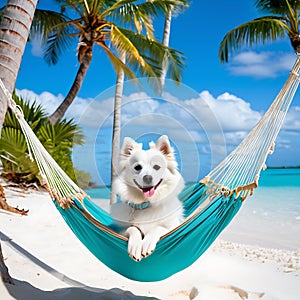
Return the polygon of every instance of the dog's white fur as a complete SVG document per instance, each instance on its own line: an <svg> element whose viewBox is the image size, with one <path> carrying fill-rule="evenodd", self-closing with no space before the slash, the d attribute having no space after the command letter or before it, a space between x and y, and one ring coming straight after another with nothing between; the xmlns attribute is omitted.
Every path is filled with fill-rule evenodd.
<svg viewBox="0 0 300 300"><path fill-rule="evenodd" d="M137 143L129 137L125 138L123 144L121 151L119 171L119 175L114 182L114 188L116 193L122 201L111 206L111 215L124 230L123 234L128 237L128 253L134 260L139 261L153 252L160 237L179 225L183 220L183 207L177 196L182 190L184 186L184 181L181 175L178 171L173 149L170 145L169 140L167 136L161 136L155 144L152 142L149 150L142 150L142 144ZM137 209L136 205L142 205L146 203L149 207L142 209Z"/></svg>

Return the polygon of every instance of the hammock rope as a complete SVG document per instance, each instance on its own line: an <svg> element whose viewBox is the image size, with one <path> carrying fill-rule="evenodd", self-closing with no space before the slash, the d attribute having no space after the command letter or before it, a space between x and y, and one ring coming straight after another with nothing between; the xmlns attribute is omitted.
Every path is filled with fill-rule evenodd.
<svg viewBox="0 0 300 300"><path fill-rule="evenodd" d="M247 196L258 186L259 176L266 163L267 156L274 151L275 141L299 84L300 60L298 57L285 84L263 117L244 139L228 156L201 181L185 188L179 197L182 201L185 209L186 219L182 224L161 238L153 254L138 263L130 259L127 253L127 239L116 232L114 223L109 214L92 202L86 193L73 182L54 160L40 142L24 118L21 108L17 106L1 80L0 85L7 99L10 108L16 116L24 133L28 147L29 157L34 158L40 171L41 181L46 188L59 211L73 232L90 251L107 266L119 273L131 279L142 281L154 281L166 278L190 265L203 254L236 214Z"/></svg>
<svg viewBox="0 0 300 300"><path fill-rule="evenodd" d="M226 186L231 189L258 181L261 169L263 169L268 155L273 152L276 138L281 128L287 112L292 101L295 93L299 84L299 80L300 62L298 57L286 82L274 101L265 114L258 123L236 149L219 164L215 169L210 172L209 176L211 180L223 186Z"/></svg>

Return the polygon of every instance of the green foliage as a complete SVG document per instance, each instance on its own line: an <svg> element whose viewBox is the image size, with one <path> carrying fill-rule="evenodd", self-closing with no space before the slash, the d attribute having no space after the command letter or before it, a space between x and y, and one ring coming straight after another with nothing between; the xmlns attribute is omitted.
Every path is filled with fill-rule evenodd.
<svg viewBox="0 0 300 300"><path fill-rule="evenodd" d="M98 45L106 54L117 72L122 68L127 78L136 79L136 73L144 76L160 78L163 60L168 59L169 74L172 79L180 82L184 59L182 52L164 46L155 40L154 36L153 19L157 15L182 9L188 6L188 2L184 0L155 0L142 2L137 0L88 0L84 1L62 0L56 0L62 10L59 12L36 9L31 31L31 37L37 34L44 44L44 57L48 64L56 64L60 55L64 53L65 49L71 45L72 41L78 43L77 51L79 63L88 50L92 51L94 45ZM126 51L126 65L121 61L120 56Z"/></svg>
<svg viewBox="0 0 300 300"><path fill-rule="evenodd" d="M84 144L83 134L73 120L63 120L55 125L50 124L46 113L42 106L35 102L31 103L23 99L13 95L14 100L21 108L25 119L33 130L45 148L67 174L75 181L75 177L73 165L71 158L73 144ZM39 171L35 161L33 161L28 152L26 141L16 117L11 110L8 110L4 121L0 143L0 153L3 166L3 175L16 182L36 182L39 176Z"/></svg>
<svg viewBox="0 0 300 300"><path fill-rule="evenodd" d="M259 43L263 43L289 37L292 45L296 53L300 53L299 24L300 20L299 16L300 2L299 0L256 0L256 8L261 11L268 14L245 23L238 26L229 31L224 37L220 44L219 51L219 57L221 62L228 62L229 58L229 55L245 46L252 46Z"/></svg>

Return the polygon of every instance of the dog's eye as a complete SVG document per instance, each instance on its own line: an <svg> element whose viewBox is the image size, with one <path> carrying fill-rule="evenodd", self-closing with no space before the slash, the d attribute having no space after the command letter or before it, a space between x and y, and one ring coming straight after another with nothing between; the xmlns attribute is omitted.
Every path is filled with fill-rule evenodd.
<svg viewBox="0 0 300 300"><path fill-rule="evenodd" d="M142 170L142 166L139 164L138 164L134 166L134 170L137 171L141 171Z"/></svg>
<svg viewBox="0 0 300 300"><path fill-rule="evenodd" d="M161 167L158 165L154 165L153 168L154 170L158 171Z"/></svg>

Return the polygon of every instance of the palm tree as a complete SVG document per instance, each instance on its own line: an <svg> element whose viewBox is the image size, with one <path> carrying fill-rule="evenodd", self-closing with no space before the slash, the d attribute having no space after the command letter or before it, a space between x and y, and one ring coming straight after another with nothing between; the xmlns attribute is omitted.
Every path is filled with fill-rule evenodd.
<svg viewBox="0 0 300 300"><path fill-rule="evenodd" d="M67 96L50 118L51 123L55 124L64 114L78 93L90 65L93 54L93 48L96 44L106 53L116 72L123 70L125 76L131 79L135 78L135 70L143 76L160 77L162 57L167 56L172 62L170 66L172 78L176 81L180 81L180 70L183 66L181 53L165 46L154 40L153 29L151 18L161 11L166 12L172 6L186 5L185 0L154 0L136 4L137 0L87 0L80 2L73 0L56 0L61 6L61 13L43 10L37 12L33 23L32 36L37 35L41 36L45 45L44 57L49 64L55 64L65 48L71 45L71 40L77 39L78 43L77 52L79 64L79 68L72 86ZM122 53L126 53L126 64L119 58ZM72 18L67 14L73 12ZM127 29L133 26L136 30ZM77 17L73 18L75 13Z"/></svg>
<svg viewBox="0 0 300 300"><path fill-rule="evenodd" d="M228 62L229 54L240 49L244 45L251 46L258 43L264 43L268 41L274 41L288 36L292 46L297 55L300 55L299 18L300 0L257 0L256 5L257 9L263 12L267 13L267 15L255 19L236 27L227 33L220 44L219 51L219 57L222 62Z"/></svg>
<svg viewBox="0 0 300 300"><path fill-rule="evenodd" d="M8 0L2 15L0 25L0 78L3 82L9 92L12 93L15 85L16 79L20 66L22 57L28 37L31 24L37 3L38 0L25 0L17 2L13 0ZM1 245L0 242L0 269L2 280L8 283L14 283L9 275L8 270L4 262ZM0 130L3 124L8 105L6 97L2 96L4 92L0 91ZM1 130L0 135L1 137Z"/></svg>

